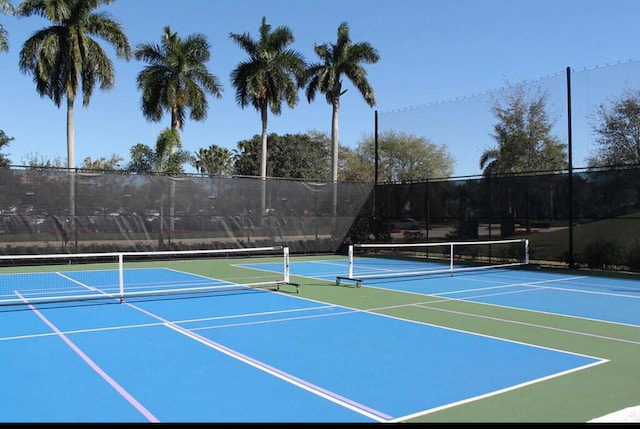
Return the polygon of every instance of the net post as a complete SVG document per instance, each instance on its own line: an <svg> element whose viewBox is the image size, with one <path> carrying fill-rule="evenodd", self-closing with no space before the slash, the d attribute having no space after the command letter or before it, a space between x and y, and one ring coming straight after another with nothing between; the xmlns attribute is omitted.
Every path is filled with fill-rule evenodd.
<svg viewBox="0 0 640 429"><path fill-rule="evenodd" d="M452 276L458 272L487 269L488 268L502 268L519 266L529 263L529 240L522 238L517 239L474 241L438 242L428 243L356 243L349 247L349 276L337 276L335 284L340 285L341 279L355 281L358 288L365 279L374 279L415 276L422 276L430 274L441 274L448 273ZM375 266L363 267L370 273L359 273L358 279L354 277L355 265L368 256L379 257L375 250L367 254L355 261L353 252L356 247L366 249L380 249L384 248L395 249L410 249L438 247L444 255L436 262L441 265L441 269L423 266L408 269L392 267L378 270ZM461 255L455 254L459 246L489 246L489 253L492 245L508 245L510 252L505 256L500 256L493 262L491 254L487 255L480 254L478 258L474 255L466 257L463 249ZM514 262L511 252L515 243L525 246L525 255L522 255L522 248L518 253L518 260ZM449 258L445 256L447 248L450 253ZM372 265L376 265L375 261Z"/></svg>
<svg viewBox="0 0 640 429"><path fill-rule="evenodd" d="M454 244L452 241L450 244L450 270L452 275L453 275L454 269Z"/></svg>
<svg viewBox="0 0 640 429"><path fill-rule="evenodd" d="M124 302L124 263L123 261L124 257L123 253L118 253L118 266L119 286L120 298L120 302Z"/></svg>
<svg viewBox="0 0 640 429"><path fill-rule="evenodd" d="M290 265L289 248L285 246L283 249L284 263L284 282L289 284L290 280Z"/></svg>
<svg viewBox="0 0 640 429"><path fill-rule="evenodd" d="M28 266L33 273L50 273L55 265L55 272L60 271L61 264L78 265L73 271L92 272L91 277L84 280L75 280L72 276L62 275L66 279L64 284L59 285L53 281L43 281L36 275L33 280L26 280L19 286L30 295L25 298L18 294L4 295L0 296L0 306L30 303L34 302L43 303L81 301L109 298L123 303L128 297L157 296L164 296L172 294L191 294L218 291L225 291L273 285L277 288L285 282L295 287L298 293L300 285L291 281L290 270L290 249L283 246L264 247L163 251L132 251L61 254L11 255L0 255L1 275L5 274L5 265ZM269 252L272 261L282 257L284 262L284 270L257 270L253 274L241 268L238 273L233 273L227 260L230 254L238 254L242 257L250 258L257 253L261 256L262 252ZM129 270L129 263L133 263L132 270L143 269L147 266L154 269L169 269L178 276L186 275L183 279L177 278L159 282L147 283L146 274L127 274L127 279L124 278L124 269ZM194 273L192 269L195 263L211 271ZM220 257L211 263L210 256ZM142 284L134 284L139 280L143 280ZM0 290L5 285L0 282ZM13 261L8 264L4 261Z"/></svg>

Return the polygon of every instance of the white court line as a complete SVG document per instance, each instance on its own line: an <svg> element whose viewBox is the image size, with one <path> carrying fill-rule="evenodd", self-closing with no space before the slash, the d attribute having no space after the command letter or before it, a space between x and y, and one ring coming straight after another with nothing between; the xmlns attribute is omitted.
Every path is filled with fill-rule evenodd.
<svg viewBox="0 0 640 429"><path fill-rule="evenodd" d="M556 290L566 292L591 294L596 295L615 296L636 299L640 299L640 295L632 295L616 292L608 292L578 289L571 287L568 288L560 287L538 286L542 284L553 283L569 282L586 278L585 276L578 276L574 277L565 277L557 279L553 279L537 281L533 281L517 283L513 283L503 282L503 286L499 287L522 286L529 286L531 285L536 286L535 290L544 289ZM493 281L479 278L464 278L458 277L458 279L470 282L495 283L496 280ZM604 286L596 284L585 283L583 284L599 287L604 287ZM469 291L474 291L474 289L470 289Z"/></svg>
<svg viewBox="0 0 640 429"><path fill-rule="evenodd" d="M531 385L535 384L589 368L609 361L599 361L569 370L543 377L506 388L451 403L403 416L395 418L389 421L389 423L401 423L407 420L430 414L458 406L501 394L507 392L515 390Z"/></svg>
<svg viewBox="0 0 640 429"><path fill-rule="evenodd" d="M319 314L315 314L303 316L299 316L282 318L266 320L237 323L230 324L209 326L190 329L194 331L224 328L230 327L247 326L253 325L264 324L297 320L310 319L331 316L337 316L341 315L352 314L360 312L359 310L355 310L345 309L345 311L331 313Z"/></svg>
<svg viewBox="0 0 640 429"><path fill-rule="evenodd" d="M475 297L463 298L448 297L447 295L451 295L462 292L472 292L496 289L505 289L514 286L530 285L536 282L528 282L530 283L510 284L506 284L495 286L469 289L447 292L425 292L394 289L373 285L367 285L367 287L407 294L425 296L442 297L450 301L470 302L477 305L492 306L527 312L552 315L552 316L565 317L575 319L592 321L615 325L633 327L640 327L640 325L593 318L552 312L491 303L486 303L470 300ZM480 280L476 278L467 278L459 277L456 279L471 282L477 282L494 283L487 280ZM534 292L548 286L541 286L521 291L522 292ZM627 298L627 295L613 294L613 296L618 297ZM564 278L556 281L565 281L573 278ZM562 291L567 291L567 289L561 288L556 288Z"/></svg>
<svg viewBox="0 0 640 429"><path fill-rule="evenodd" d="M341 271L334 273L327 272L326 270L318 273L311 273L299 274L289 273L293 276L301 277L306 278L311 278L315 280L326 280L321 277L334 277L337 275L344 274L347 272L347 268L346 259L343 264L335 263L340 260L335 260L335 262L322 261L312 260L307 261L292 261L290 265L303 264L326 265L338 267L342 269ZM246 266L241 266L244 268L253 268L253 265L259 265L257 264L249 264Z"/></svg>
<svg viewBox="0 0 640 429"><path fill-rule="evenodd" d="M434 311L443 312L471 317L503 322L511 324L519 325L543 329L589 337L596 338L625 343L640 345L640 341L636 341L619 338L593 334L579 331L571 330L544 325L518 321L511 319L500 318L453 310L434 307L430 305L446 302L459 301L464 302L465 300L452 299L448 298L442 300L411 304L413 306L422 308ZM571 316L563 316L567 318Z"/></svg>
<svg viewBox="0 0 640 429"><path fill-rule="evenodd" d="M427 325L436 326L447 329L452 329L450 328L436 325L414 321L398 317L390 316L384 314L376 313L373 311L389 308L406 307L411 306L415 306L415 304L405 304L396 306L382 307L375 309L368 309L364 310L358 309L352 309L348 313L344 312L319 315L322 317L331 315L346 314L356 312L370 313L379 316L385 317L389 317L407 322L418 323ZM418 415L431 413L437 411L437 409L419 412ZM414 415L406 416L402 418L397 418L393 421L399 421L403 419L409 418ZM459 332L466 332L475 335L486 336L475 332L461 331ZM471 316L482 317L474 314L468 313L464 313L460 312L460 314L469 315ZM516 321L512 321L504 319L505 322L510 323L521 323ZM585 333L581 332L571 332L580 335L590 335ZM547 327L540 325L539 327L546 329L553 329L555 328ZM500 340L506 341L510 341L503 338L491 337L492 338L496 338ZM430 310L447 311L449 310L444 310L429 308ZM467 400L470 401L480 399L480 397L474 398ZM196 336L194 339L199 341L196 333L191 333ZM293 297L296 298L308 300L308 298L298 297ZM181 322L167 322L171 324L179 323ZM450 404L446 407L454 406L457 404ZM204 320L208 318L202 319L191 319L194 320ZM377 420L380 421L390 421L388 420ZM338 306L344 308L349 308L342 306ZM230 318L235 316L226 316ZM177 327L179 329L183 329L185 328ZM567 353L569 352L559 350L563 352ZM451 301L451 299L447 299L447 301ZM326 306L334 306L329 304ZM312 300L315 302L320 302L318 301ZM170 328L174 329L173 327L169 326ZM532 345L532 346L539 347L539 346ZM322 306L317 308L323 308ZM529 311L527 310L521 310L524 311ZM531 345L524 343L522 344ZM305 316L301 317L304 318Z"/></svg>
<svg viewBox="0 0 640 429"><path fill-rule="evenodd" d="M84 288L92 291L96 291L101 292L100 290L94 287L87 285L72 278L67 276L60 272L55 272L55 274L63 278Z"/></svg>
<svg viewBox="0 0 640 429"><path fill-rule="evenodd" d="M295 312L311 311L341 307L329 304L315 307L271 311L267 312L248 313L222 316L218 316L189 319L177 320L171 323L182 324L202 322L218 320L233 319L266 315L270 315L285 314ZM132 329L164 325L166 321L140 324L112 326L101 328L95 328L76 330L63 331L64 334L89 333L93 332L110 331L124 329ZM53 333L44 333L42 334L31 334L7 337L0 337L0 341L5 341L34 338L53 336ZM118 301L117 304L120 304L119 298L112 298ZM281 319L275 319L276 322Z"/></svg>
<svg viewBox="0 0 640 429"><path fill-rule="evenodd" d="M378 422L388 422L392 417L380 411L371 408L335 393L283 371L271 366L264 362L252 358L212 340L201 336L191 330L184 328L157 315L125 301L124 304L152 317L164 322L165 326L205 345L253 367L303 389L313 394L328 400Z"/></svg>
<svg viewBox="0 0 640 429"><path fill-rule="evenodd" d="M95 362L81 349L74 343L50 321L34 306L27 301L19 292L15 291L16 295L25 302L28 306L53 332L57 336L68 346L95 372L121 396L128 402L150 422L155 423L160 422L153 414L122 386Z"/></svg>

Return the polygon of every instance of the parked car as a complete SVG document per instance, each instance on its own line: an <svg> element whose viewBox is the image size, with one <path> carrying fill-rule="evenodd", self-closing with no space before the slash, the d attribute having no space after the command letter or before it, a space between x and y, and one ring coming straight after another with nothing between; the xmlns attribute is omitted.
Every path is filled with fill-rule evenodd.
<svg viewBox="0 0 640 429"><path fill-rule="evenodd" d="M391 229L398 230L420 230L420 223L412 218L400 218L391 221L390 224Z"/></svg>

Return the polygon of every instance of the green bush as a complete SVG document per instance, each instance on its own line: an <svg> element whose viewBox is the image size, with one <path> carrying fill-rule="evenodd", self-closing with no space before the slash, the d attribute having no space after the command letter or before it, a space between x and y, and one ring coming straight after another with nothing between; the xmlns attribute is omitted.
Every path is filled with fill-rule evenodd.
<svg viewBox="0 0 640 429"><path fill-rule="evenodd" d="M640 271L640 239L635 238L627 247L627 252L624 259L625 263L631 271Z"/></svg>
<svg viewBox="0 0 640 429"><path fill-rule="evenodd" d="M586 264L589 268L596 269L610 269L620 264L621 248L617 242L607 238L600 237L586 244L583 254L579 258L581 262Z"/></svg>

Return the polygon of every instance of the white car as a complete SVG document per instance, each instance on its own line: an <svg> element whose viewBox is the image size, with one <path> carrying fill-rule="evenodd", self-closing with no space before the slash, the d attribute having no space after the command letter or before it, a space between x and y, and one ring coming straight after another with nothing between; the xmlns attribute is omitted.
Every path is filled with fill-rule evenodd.
<svg viewBox="0 0 640 429"><path fill-rule="evenodd" d="M401 218L390 221L390 225L391 229L400 230L420 230L420 223L412 218Z"/></svg>

